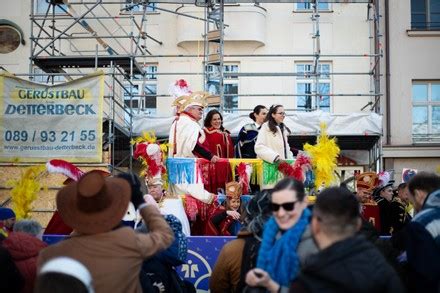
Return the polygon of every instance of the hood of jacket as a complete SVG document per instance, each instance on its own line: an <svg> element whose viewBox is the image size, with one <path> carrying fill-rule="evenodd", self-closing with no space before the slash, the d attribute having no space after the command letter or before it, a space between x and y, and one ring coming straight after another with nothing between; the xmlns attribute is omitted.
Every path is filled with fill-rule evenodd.
<svg viewBox="0 0 440 293"><path fill-rule="evenodd" d="M437 190L428 195L426 200L423 206L423 209L436 208L440 208L440 189L438 190Z"/></svg>
<svg viewBox="0 0 440 293"><path fill-rule="evenodd" d="M306 261L299 279L306 287L311 292L373 292L386 291L385 288L389 288L388 282L395 282L399 283L397 276L377 249L362 236L355 236L336 243L314 255L310 256Z"/></svg>
<svg viewBox="0 0 440 293"><path fill-rule="evenodd" d="M26 233L20 232L14 232L9 234L8 238L3 241L3 247L7 248L14 260L19 261L38 256L39 251L47 246L47 244L34 236Z"/></svg>

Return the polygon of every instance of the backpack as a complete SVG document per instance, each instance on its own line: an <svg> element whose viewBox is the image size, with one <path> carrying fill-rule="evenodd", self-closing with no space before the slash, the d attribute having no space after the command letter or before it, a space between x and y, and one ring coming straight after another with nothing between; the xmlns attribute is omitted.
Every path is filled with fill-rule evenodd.
<svg viewBox="0 0 440 293"><path fill-rule="evenodd" d="M143 292L146 293L156 292L158 293L165 292L188 293L195 293L196 290L193 284L185 280L182 280L173 267L162 262L156 257L154 257L145 261L144 260L140 274L140 280Z"/></svg>

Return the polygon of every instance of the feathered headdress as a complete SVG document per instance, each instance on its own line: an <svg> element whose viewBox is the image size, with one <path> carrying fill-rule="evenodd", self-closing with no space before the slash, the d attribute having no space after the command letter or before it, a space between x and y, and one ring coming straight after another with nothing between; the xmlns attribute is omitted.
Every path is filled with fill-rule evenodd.
<svg viewBox="0 0 440 293"><path fill-rule="evenodd" d="M379 180L378 189L381 190L394 184L394 180L392 179L393 171L383 171L378 173Z"/></svg>
<svg viewBox="0 0 440 293"><path fill-rule="evenodd" d="M180 79L170 86L169 90L171 97L172 95L175 99L172 105L176 107L176 113L180 113L190 106L196 106L205 107L208 105L206 99L212 95L210 93L201 91L193 92L189 89L189 85L184 79Z"/></svg>
<svg viewBox="0 0 440 293"><path fill-rule="evenodd" d="M175 83L171 84L169 88L169 92L172 97L177 98L182 96L186 96L191 94L192 92L189 87L188 83L183 79L178 79L180 80L176 80Z"/></svg>
<svg viewBox="0 0 440 293"><path fill-rule="evenodd" d="M317 139L317 143L313 146L307 143L304 146L304 150L310 155L315 175L315 188L318 189L323 185L328 186L333 182L334 178L334 172L337 166L337 158L340 152L340 150L336 142L335 138L330 139L326 131L326 125L323 123L321 123L321 134Z"/></svg>
<svg viewBox="0 0 440 293"><path fill-rule="evenodd" d="M392 180L393 171L383 171L378 173L378 184L376 188L374 189L373 194L373 198L377 198L381 196L380 195L381 191L388 187L393 186L394 182L393 178Z"/></svg>
<svg viewBox="0 0 440 293"><path fill-rule="evenodd" d="M157 143L157 139L154 132L144 132L142 136L137 138L131 142L136 145L134 154L134 158L140 160L142 164L143 168L141 172L141 176L145 177L147 184L165 183L167 174L165 164L166 157L167 151L167 145Z"/></svg>
<svg viewBox="0 0 440 293"><path fill-rule="evenodd" d="M85 173L76 166L69 162L64 160L58 159L54 159L49 161L46 163L46 170L50 173L57 173L62 174L68 177L62 184L66 185L73 181L78 181ZM109 172L101 170L95 170L101 172L103 176L107 176L111 175Z"/></svg>
<svg viewBox="0 0 440 293"><path fill-rule="evenodd" d="M71 163L63 160L58 159L54 159L49 161L46 163L46 168L49 173L58 173L63 174L67 177L77 182L84 173L83 171L82 171L77 167Z"/></svg>

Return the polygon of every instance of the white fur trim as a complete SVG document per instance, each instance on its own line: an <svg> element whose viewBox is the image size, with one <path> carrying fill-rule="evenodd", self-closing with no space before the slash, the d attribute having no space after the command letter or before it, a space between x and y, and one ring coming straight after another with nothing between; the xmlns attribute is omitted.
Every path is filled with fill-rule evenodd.
<svg viewBox="0 0 440 293"><path fill-rule="evenodd" d="M68 275L73 277L81 281L87 288L89 293L95 293L92 284L92 278L90 273L86 267L83 264L76 260L68 257L57 257L45 263L40 271L40 275L45 273L49 273L51 272L56 273L60 273Z"/></svg>

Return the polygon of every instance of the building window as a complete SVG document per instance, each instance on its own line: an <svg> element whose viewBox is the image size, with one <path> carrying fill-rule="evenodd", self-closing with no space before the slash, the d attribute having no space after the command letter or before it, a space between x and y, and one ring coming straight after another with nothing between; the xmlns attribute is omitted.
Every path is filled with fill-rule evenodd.
<svg viewBox="0 0 440 293"><path fill-rule="evenodd" d="M47 13L49 15L53 13L53 7L52 5L48 11L48 9L50 4L46 1L48 0L35 0L34 5L35 10L35 14L43 14L45 15ZM55 14L66 14L66 11L68 11L68 9L66 5L64 4L57 4L55 7Z"/></svg>
<svg viewBox="0 0 440 293"><path fill-rule="evenodd" d="M224 80L224 108L226 112L235 112L238 108L238 75L233 74L239 72L239 64L226 64L223 66ZM215 78L218 76L218 66L208 65L207 68L208 75L212 77L208 82L208 90L211 94L218 95L220 94L219 85L219 79Z"/></svg>
<svg viewBox="0 0 440 293"><path fill-rule="evenodd" d="M146 65L144 66L145 78L148 80L157 80L157 74L156 76L157 70L157 65Z"/></svg>
<svg viewBox="0 0 440 293"><path fill-rule="evenodd" d="M139 107L139 84L133 84L131 87L128 83L123 90L124 94L124 103L127 108L132 108L134 113ZM132 98L129 97L132 96Z"/></svg>
<svg viewBox="0 0 440 293"><path fill-rule="evenodd" d="M440 0L411 0L411 28L417 30L440 30Z"/></svg>
<svg viewBox="0 0 440 293"><path fill-rule="evenodd" d="M41 69L37 67L34 67L33 69L33 73L36 74L33 78L33 82L46 84L50 83L51 85L52 81L54 84L62 83L66 81L65 77L62 75L48 75Z"/></svg>
<svg viewBox="0 0 440 293"><path fill-rule="evenodd" d="M135 75L132 88L129 83L125 85L125 91L123 88L124 104L129 112L130 104L133 115L140 114L148 114L155 115L157 112L157 65L146 64L148 65L144 65L144 75ZM129 115L127 112L125 118L128 123L129 120ZM130 100L130 87L132 90L132 97Z"/></svg>
<svg viewBox="0 0 440 293"><path fill-rule="evenodd" d="M311 3L295 3L295 11L313 11L313 4ZM318 11L329 11L330 9L330 3L318 3Z"/></svg>
<svg viewBox="0 0 440 293"><path fill-rule="evenodd" d="M440 142L440 81L434 82L421 82L417 81L412 83L412 128L413 142L421 141L426 142L433 141Z"/></svg>
<svg viewBox="0 0 440 293"><path fill-rule="evenodd" d="M319 80L319 88L317 92L320 96L311 95L315 93L315 85L316 87L315 77L313 74L313 63L298 63L296 66L296 71L297 75L296 80L296 106L298 110L310 111L318 109L326 112L330 112L330 102L331 82L330 75L331 65L327 63L327 64L318 64Z"/></svg>
<svg viewBox="0 0 440 293"><path fill-rule="evenodd" d="M143 101L142 110L145 113L152 114L156 114L157 104L157 84L153 84L149 83L144 85L143 94L143 98L142 96Z"/></svg>
<svg viewBox="0 0 440 293"><path fill-rule="evenodd" d="M125 12L125 13L129 13L131 9L135 14L140 14L144 12L144 6L145 8L147 13L157 12L156 11L157 3L149 3L149 4L145 6L141 4L137 5L136 6L136 1L126 0L127 4L124 5L126 9Z"/></svg>
<svg viewBox="0 0 440 293"><path fill-rule="evenodd" d="M143 113L156 114L157 110L157 74L156 76L158 65L148 64L144 66L144 74L143 93L141 109Z"/></svg>
<svg viewBox="0 0 440 293"><path fill-rule="evenodd" d="M134 80L139 80L141 81L145 79L145 80L150 81L156 81L157 79L157 65L145 64L147 65L143 65L143 74L135 74L134 76Z"/></svg>

